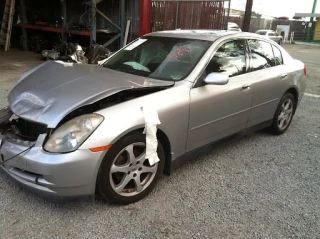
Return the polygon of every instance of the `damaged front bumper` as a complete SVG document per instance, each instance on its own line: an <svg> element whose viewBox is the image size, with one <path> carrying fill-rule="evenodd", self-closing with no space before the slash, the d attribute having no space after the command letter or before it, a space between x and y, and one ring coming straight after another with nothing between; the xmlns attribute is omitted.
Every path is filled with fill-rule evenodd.
<svg viewBox="0 0 320 239"><path fill-rule="evenodd" d="M59 154L55 154L44 151L42 147L47 134L40 134L35 142L26 141L12 136L2 132L0 135L0 168L4 170L7 174L17 181L19 184L40 195L55 201L65 201L83 198L93 198L95 192L96 178L101 160L104 156L103 152L96 152L94 153L87 149L79 149L71 153Z"/></svg>

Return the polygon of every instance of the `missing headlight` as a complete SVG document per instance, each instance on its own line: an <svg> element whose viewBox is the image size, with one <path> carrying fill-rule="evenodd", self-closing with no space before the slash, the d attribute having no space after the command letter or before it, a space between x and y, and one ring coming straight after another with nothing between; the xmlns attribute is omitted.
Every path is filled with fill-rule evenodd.
<svg viewBox="0 0 320 239"><path fill-rule="evenodd" d="M15 135L19 137L24 140L32 141L36 141L39 135L48 132L47 126L46 125L30 121L21 118L11 119L9 131Z"/></svg>

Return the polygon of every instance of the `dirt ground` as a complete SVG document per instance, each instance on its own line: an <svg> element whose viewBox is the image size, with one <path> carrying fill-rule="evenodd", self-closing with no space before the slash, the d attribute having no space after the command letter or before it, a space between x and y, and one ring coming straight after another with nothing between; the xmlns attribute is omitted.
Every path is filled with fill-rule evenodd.
<svg viewBox="0 0 320 239"><path fill-rule="evenodd" d="M7 103L6 98L12 88L16 82L25 71L41 63L42 61L39 54L31 52L26 52L16 49L12 49L8 52L4 53L2 49L0 52L0 85L1 83L0 92L0 107L4 107Z"/></svg>

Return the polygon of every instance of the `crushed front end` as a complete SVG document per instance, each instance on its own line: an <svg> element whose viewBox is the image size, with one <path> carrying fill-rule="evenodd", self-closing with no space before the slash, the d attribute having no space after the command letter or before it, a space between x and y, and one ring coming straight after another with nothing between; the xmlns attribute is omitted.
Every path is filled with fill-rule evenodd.
<svg viewBox="0 0 320 239"><path fill-rule="evenodd" d="M82 198L93 198L95 191L95 176L97 173L99 162L103 156L101 152L93 154L90 150L81 149L68 153L61 154L55 153L49 153L42 149L47 137L51 131L46 125L21 118L13 114L8 106L0 111L0 168L4 170L7 174L16 180L19 184L40 195L53 200L59 201L72 200Z"/></svg>

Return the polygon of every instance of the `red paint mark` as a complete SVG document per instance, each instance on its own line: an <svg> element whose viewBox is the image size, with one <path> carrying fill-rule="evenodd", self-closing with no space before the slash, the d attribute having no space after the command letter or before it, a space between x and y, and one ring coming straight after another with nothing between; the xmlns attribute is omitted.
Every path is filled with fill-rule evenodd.
<svg viewBox="0 0 320 239"><path fill-rule="evenodd" d="M186 52L190 53L190 49L186 48L177 48L175 51L175 53L171 54L168 55L168 58L174 60L179 60L179 58L181 58Z"/></svg>

